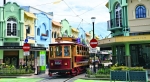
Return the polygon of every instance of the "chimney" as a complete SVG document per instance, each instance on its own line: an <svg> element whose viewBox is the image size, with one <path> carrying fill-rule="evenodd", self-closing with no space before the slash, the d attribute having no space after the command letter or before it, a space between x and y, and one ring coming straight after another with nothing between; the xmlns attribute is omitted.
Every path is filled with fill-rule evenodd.
<svg viewBox="0 0 150 82"><path fill-rule="evenodd" d="M5 5L6 4L6 0L3 0L3 4Z"/></svg>

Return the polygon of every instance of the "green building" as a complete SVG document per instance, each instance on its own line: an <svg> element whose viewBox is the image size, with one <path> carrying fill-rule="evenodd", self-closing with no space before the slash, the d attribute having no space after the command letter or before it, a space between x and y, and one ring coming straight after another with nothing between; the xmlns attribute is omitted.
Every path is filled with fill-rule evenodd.
<svg viewBox="0 0 150 82"><path fill-rule="evenodd" d="M150 25L150 21L148 13L149 13L150 5L148 4L150 1L148 0L109 0L109 1L106 5L106 6L109 10L110 16L110 20L106 22L108 23L107 30L110 31L111 31L111 38L110 38L99 40L99 45L101 49L99 50L112 50L112 58L113 64L119 63L118 64L118 65L135 66L142 66L147 69L150 68L150 31L149 29Z"/></svg>

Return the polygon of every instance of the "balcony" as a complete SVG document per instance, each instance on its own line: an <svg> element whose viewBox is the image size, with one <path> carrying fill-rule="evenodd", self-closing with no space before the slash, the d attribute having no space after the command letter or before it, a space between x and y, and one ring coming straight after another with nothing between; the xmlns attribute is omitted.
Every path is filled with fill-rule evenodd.
<svg viewBox="0 0 150 82"><path fill-rule="evenodd" d="M115 18L113 19L112 19L108 21L107 22L107 30L110 31L118 29L122 29L123 25L122 22L122 18Z"/></svg>
<svg viewBox="0 0 150 82"><path fill-rule="evenodd" d="M42 39L40 40L45 40L45 42L48 38L49 37L45 34L41 34L40 38Z"/></svg>

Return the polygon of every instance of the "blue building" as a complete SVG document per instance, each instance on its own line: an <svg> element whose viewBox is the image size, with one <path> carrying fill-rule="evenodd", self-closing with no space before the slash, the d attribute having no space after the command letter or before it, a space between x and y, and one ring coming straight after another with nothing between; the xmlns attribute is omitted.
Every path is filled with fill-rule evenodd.
<svg viewBox="0 0 150 82"><path fill-rule="evenodd" d="M52 16L52 12L48 13L45 12L30 6L24 6L20 7L22 8L26 11L32 13L34 13L36 16L37 20L35 22L35 46L42 47L46 47L48 51L48 47L50 46L48 46L51 42L51 37L52 23L52 19L51 19L53 15Z"/></svg>
<svg viewBox="0 0 150 82"><path fill-rule="evenodd" d="M86 34L83 28L81 27L76 29L80 30L79 31L78 39L79 38L80 38L80 42L84 45L86 45L86 40L85 42L86 38Z"/></svg>

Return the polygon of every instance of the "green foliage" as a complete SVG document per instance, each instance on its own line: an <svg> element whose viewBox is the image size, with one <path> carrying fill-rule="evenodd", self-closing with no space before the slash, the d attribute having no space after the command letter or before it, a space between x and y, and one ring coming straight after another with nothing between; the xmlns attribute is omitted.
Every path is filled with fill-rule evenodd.
<svg viewBox="0 0 150 82"><path fill-rule="evenodd" d="M19 68L18 70L14 65L5 65L5 63L1 63L3 64L0 64L0 75L5 75L18 74L27 74L34 73L34 70L31 70L31 67L29 65L27 72L26 69L28 67L24 67L21 65L20 64Z"/></svg>
<svg viewBox="0 0 150 82"><path fill-rule="evenodd" d="M100 68L97 72L96 74L110 74L110 69L108 68Z"/></svg>
<svg viewBox="0 0 150 82"><path fill-rule="evenodd" d="M93 75L94 73L88 68L86 72L88 75Z"/></svg>
<svg viewBox="0 0 150 82"><path fill-rule="evenodd" d="M110 68L112 69L110 70L114 71L118 71L116 70L121 71L144 71L146 70L142 67L131 67L123 66L119 66L116 64Z"/></svg>

